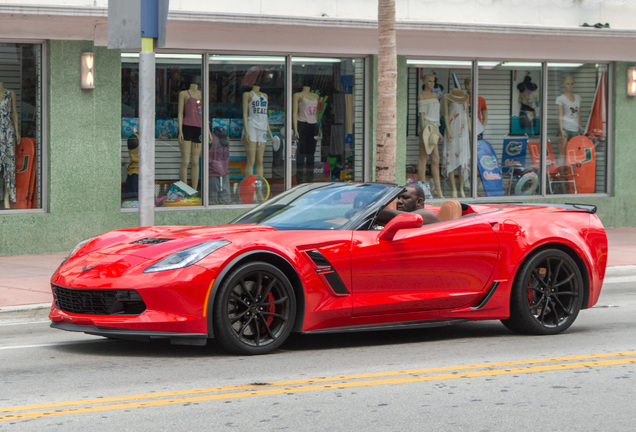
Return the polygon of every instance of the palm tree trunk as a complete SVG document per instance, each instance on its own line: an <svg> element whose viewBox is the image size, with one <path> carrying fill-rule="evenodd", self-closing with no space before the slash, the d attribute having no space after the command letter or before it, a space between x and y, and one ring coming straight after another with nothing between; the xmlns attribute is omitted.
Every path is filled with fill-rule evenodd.
<svg viewBox="0 0 636 432"><path fill-rule="evenodd" d="M378 0L378 18L379 40L378 63L378 97L376 135L376 181L393 183L396 181L395 174L397 122L397 60L395 18L395 0Z"/></svg>

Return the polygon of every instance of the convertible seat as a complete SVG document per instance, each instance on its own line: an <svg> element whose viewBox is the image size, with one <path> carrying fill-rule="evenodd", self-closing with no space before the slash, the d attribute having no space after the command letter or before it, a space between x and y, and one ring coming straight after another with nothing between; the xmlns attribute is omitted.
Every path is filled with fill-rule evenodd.
<svg viewBox="0 0 636 432"><path fill-rule="evenodd" d="M452 220L460 218L462 215L462 207L459 201L455 200L447 200L441 205L439 210L437 214L438 219L440 222Z"/></svg>

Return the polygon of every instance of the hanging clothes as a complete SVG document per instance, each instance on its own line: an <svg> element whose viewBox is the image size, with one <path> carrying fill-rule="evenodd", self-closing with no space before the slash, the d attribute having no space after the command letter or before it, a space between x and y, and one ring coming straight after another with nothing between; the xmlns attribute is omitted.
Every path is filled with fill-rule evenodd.
<svg viewBox="0 0 636 432"><path fill-rule="evenodd" d="M9 198L11 202L16 202L15 171L15 148L17 144L17 137L13 121L12 110L12 103L11 92L5 89L4 95L0 103L0 171L4 185L7 189L9 193Z"/></svg>
<svg viewBox="0 0 636 432"><path fill-rule="evenodd" d="M466 179L470 174L470 144L467 107L465 102L457 102L447 97L449 106L449 131L445 134L444 145L444 157L443 174L446 176L457 169L461 169L460 174ZM449 132L453 139L449 139Z"/></svg>

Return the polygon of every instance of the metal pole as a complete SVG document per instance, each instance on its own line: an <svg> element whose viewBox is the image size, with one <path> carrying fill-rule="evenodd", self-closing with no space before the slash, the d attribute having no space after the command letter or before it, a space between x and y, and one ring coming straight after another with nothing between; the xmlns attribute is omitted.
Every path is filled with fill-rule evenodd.
<svg viewBox="0 0 636 432"><path fill-rule="evenodd" d="M139 158L139 226L150 226L154 224L155 196L154 198L155 178L154 166L155 156L155 63L154 38L142 38L142 48L139 58L139 125L140 129Z"/></svg>

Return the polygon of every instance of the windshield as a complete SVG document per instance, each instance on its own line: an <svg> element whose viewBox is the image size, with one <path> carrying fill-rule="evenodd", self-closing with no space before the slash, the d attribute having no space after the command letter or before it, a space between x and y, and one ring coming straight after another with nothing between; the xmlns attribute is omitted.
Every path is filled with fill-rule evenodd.
<svg viewBox="0 0 636 432"><path fill-rule="evenodd" d="M373 211L377 211L381 204L388 202L394 194L398 193L401 189L394 185L362 183L317 183L300 185L257 207L231 222L237 224L241 223L260 224L270 226L280 230L317 230L352 229L356 221Z"/></svg>

